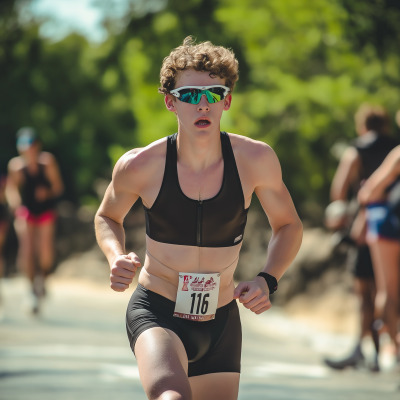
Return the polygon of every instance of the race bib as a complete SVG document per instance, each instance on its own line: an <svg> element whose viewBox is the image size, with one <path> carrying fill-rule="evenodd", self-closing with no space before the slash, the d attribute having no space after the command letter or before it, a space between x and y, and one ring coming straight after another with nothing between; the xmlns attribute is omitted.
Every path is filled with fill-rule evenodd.
<svg viewBox="0 0 400 400"><path fill-rule="evenodd" d="M206 321L214 319L218 302L220 279L220 273L206 274L187 273L181 272L179 274L179 282L175 308L173 316L195 321Z"/></svg>

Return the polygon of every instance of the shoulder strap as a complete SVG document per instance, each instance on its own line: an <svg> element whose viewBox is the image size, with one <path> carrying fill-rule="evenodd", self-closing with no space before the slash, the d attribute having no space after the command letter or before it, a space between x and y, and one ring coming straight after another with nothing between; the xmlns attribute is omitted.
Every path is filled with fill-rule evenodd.
<svg viewBox="0 0 400 400"><path fill-rule="evenodd" d="M223 131L221 134L221 142L224 160L225 164L226 176L232 177L238 184L241 192L243 193L242 187L239 174L237 167L236 160L234 154L229 136L227 132Z"/></svg>
<svg viewBox="0 0 400 400"><path fill-rule="evenodd" d="M176 147L177 133L174 134L169 136L168 135L167 144L166 160L165 167L164 180L168 180L170 184L178 180L177 173L177 149Z"/></svg>

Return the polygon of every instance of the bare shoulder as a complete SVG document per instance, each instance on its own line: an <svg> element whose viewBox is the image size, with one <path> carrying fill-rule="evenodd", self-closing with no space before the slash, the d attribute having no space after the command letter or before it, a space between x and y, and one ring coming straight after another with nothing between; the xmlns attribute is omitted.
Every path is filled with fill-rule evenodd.
<svg viewBox="0 0 400 400"><path fill-rule="evenodd" d="M359 159L359 155L358 151L355 147L351 146L348 146L343 153L341 160L342 160L349 163L355 162Z"/></svg>
<svg viewBox="0 0 400 400"><path fill-rule="evenodd" d="M399 145L392 149L390 153L388 154L387 159L392 161L392 162L396 163L396 164L400 162L400 145Z"/></svg>
<svg viewBox="0 0 400 400"><path fill-rule="evenodd" d="M51 166L56 165L56 160L54 155L48 152L40 152L38 159L39 163L46 166Z"/></svg>
<svg viewBox="0 0 400 400"><path fill-rule="evenodd" d="M129 151L122 156L115 165L113 173L113 180L116 185L121 184L125 186L127 183L135 185L133 187L139 187L150 180L154 173L164 168L166 156L166 142L167 138L162 138L142 148L136 148Z"/></svg>
<svg viewBox="0 0 400 400"><path fill-rule="evenodd" d="M281 167L277 156L273 149L266 143L242 136L229 133L229 135L237 164L239 169L246 170L247 174L255 181L256 185L267 180L276 179L281 180Z"/></svg>
<svg viewBox="0 0 400 400"><path fill-rule="evenodd" d="M23 157L18 156L11 159L8 164L8 168L10 172L16 172L20 171L24 168L25 164L25 163L22 158Z"/></svg>

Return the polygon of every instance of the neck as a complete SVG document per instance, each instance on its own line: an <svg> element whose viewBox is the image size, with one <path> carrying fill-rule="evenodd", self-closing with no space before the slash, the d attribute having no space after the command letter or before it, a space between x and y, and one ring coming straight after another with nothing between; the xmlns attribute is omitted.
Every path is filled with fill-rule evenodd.
<svg viewBox="0 0 400 400"><path fill-rule="evenodd" d="M27 167L36 167L38 163L38 156L36 155L29 154L25 154L24 153L23 158L25 161Z"/></svg>
<svg viewBox="0 0 400 400"><path fill-rule="evenodd" d="M195 134L189 133L180 127L178 128L177 145L178 162L189 168L195 172L201 172L222 159L222 152L220 134L220 129L210 132L200 132Z"/></svg>

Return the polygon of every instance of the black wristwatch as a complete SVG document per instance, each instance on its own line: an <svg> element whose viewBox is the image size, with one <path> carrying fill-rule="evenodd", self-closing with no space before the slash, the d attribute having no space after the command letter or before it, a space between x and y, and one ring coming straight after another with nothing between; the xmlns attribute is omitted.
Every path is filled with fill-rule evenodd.
<svg viewBox="0 0 400 400"><path fill-rule="evenodd" d="M277 290L278 286L278 283L275 277L269 274L264 272L260 272L257 276L260 276L264 278L268 286L269 290L269 294L273 294Z"/></svg>

